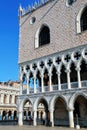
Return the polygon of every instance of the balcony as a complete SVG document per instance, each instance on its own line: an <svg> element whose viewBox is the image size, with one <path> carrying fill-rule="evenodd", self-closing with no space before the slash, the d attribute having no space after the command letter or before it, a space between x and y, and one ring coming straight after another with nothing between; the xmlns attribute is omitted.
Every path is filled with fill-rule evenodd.
<svg viewBox="0 0 87 130"><path fill-rule="evenodd" d="M52 86L52 91L50 91L50 87L48 86L44 86L44 92L50 92L57 91L70 90L68 88L68 84L67 83L63 83L62 85L61 83L61 90L57 89L59 88L58 85L59 84L53 85ZM73 90L74 89L78 89L79 87L78 86L78 82L71 82L71 89ZM81 81L81 88L86 88L87 86L87 80L83 80L85 81ZM37 87L36 89L36 93L43 93L42 90L42 88L41 87ZM30 95L32 93L34 93L34 88L30 88L30 93L29 91ZM23 94L26 94L27 93L27 89L23 89Z"/></svg>

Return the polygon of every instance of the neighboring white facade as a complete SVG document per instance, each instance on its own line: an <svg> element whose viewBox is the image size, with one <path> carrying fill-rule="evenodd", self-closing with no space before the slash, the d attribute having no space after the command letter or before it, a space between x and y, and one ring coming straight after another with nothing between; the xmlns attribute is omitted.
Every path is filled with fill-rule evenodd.
<svg viewBox="0 0 87 130"><path fill-rule="evenodd" d="M7 85L3 83L1 83L0 86L0 118L1 122L3 119L3 121L8 120L17 120L18 116L17 118L17 111L16 100L16 96L19 95L20 91L19 85L17 86L13 86Z"/></svg>

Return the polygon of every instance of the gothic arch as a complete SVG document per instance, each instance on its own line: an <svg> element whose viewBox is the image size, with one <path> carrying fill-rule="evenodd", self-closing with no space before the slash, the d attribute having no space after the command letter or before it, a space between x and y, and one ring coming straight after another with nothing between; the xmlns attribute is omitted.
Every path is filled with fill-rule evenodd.
<svg viewBox="0 0 87 130"><path fill-rule="evenodd" d="M69 101L68 108L70 109L74 109L74 103L76 99L78 96L82 96L87 99L87 94L81 92L77 92L73 94Z"/></svg>
<svg viewBox="0 0 87 130"><path fill-rule="evenodd" d="M20 106L20 107L23 111L23 108L24 104L28 101L32 103L30 104L33 104L31 99L30 99L27 97L26 97L21 101Z"/></svg>
<svg viewBox="0 0 87 130"><path fill-rule="evenodd" d="M43 27L47 27L50 33L50 31L49 26L46 24L42 24L37 30L35 36L35 48L38 48L39 46L39 37L41 30Z"/></svg>
<svg viewBox="0 0 87 130"><path fill-rule="evenodd" d="M49 105L49 110L52 110L50 109L54 110L54 106L55 106L56 99L61 98L65 103L66 107L66 109L68 105L66 97L63 95L56 95L52 98L51 99Z"/></svg>
<svg viewBox="0 0 87 130"><path fill-rule="evenodd" d="M52 77L52 85L55 85L53 86L57 85L58 87L57 83L58 85L58 80L57 69L53 64L51 69ZM57 87L57 89L58 89L58 88Z"/></svg>
<svg viewBox="0 0 87 130"><path fill-rule="evenodd" d="M35 101L33 106L33 110L37 110L38 104L40 101L40 100L44 100L46 103L48 107L49 104L46 98L44 97L38 97Z"/></svg>
<svg viewBox="0 0 87 130"><path fill-rule="evenodd" d="M85 6L84 4L84 8L83 6L78 13L77 17L76 18L77 31L77 33L81 33L81 17L83 12L86 7L87 9L87 3Z"/></svg>
<svg viewBox="0 0 87 130"><path fill-rule="evenodd" d="M73 82L77 82L77 75L76 66L74 62L72 61L70 65L70 81Z"/></svg>
<svg viewBox="0 0 87 130"><path fill-rule="evenodd" d="M67 83L67 78L66 77L67 73L66 72L66 68L65 64L62 64L61 69L61 83Z"/></svg>

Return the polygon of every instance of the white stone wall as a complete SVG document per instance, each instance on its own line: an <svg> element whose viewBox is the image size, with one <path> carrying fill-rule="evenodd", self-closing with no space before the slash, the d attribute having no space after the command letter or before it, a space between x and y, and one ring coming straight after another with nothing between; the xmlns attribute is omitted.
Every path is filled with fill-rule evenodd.
<svg viewBox="0 0 87 130"><path fill-rule="evenodd" d="M8 86L4 85L0 85L0 120L6 120L11 119L12 121L14 113L16 110L17 112L16 103L16 96L19 95L20 91L19 86L18 88L14 86L12 86L6 85ZM11 112L11 116L8 117L9 112ZM3 116L3 115L5 111L5 116Z"/></svg>

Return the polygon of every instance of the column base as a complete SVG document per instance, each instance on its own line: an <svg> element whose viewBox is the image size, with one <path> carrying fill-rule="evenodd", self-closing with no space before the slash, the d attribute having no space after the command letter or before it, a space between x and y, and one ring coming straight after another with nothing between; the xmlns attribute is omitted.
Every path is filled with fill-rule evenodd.
<svg viewBox="0 0 87 130"><path fill-rule="evenodd" d="M71 125L70 128L74 128L74 125Z"/></svg>
<svg viewBox="0 0 87 130"><path fill-rule="evenodd" d="M80 129L80 125L76 125L76 129Z"/></svg>
<svg viewBox="0 0 87 130"><path fill-rule="evenodd" d="M23 126L23 123L19 123L18 126Z"/></svg>

